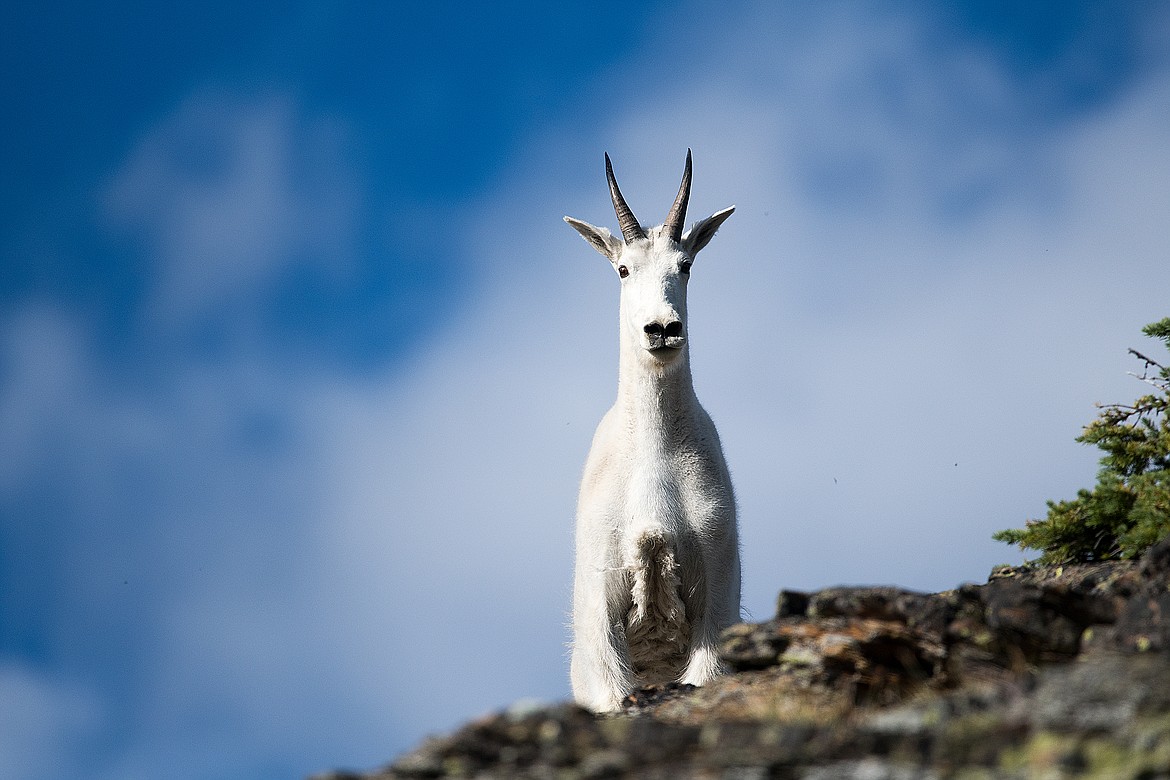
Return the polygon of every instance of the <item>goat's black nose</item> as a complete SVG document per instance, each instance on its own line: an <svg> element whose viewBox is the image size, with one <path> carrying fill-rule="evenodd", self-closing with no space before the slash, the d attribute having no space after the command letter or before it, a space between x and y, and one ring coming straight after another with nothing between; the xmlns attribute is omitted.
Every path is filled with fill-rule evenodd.
<svg viewBox="0 0 1170 780"><path fill-rule="evenodd" d="M684 339L682 335L683 326L680 320L670 320L665 326L659 322L652 322L644 326L649 348L654 349L665 347L678 348L682 346Z"/></svg>
<svg viewBox="0 0 1170 780"><path fill-rule="evenodd" d="M675 320L668 323L664 327L661 323L655 322L650 323L644 326L645 333L651 336L677 337L681 335L683 327L681 321Z"/></svg>

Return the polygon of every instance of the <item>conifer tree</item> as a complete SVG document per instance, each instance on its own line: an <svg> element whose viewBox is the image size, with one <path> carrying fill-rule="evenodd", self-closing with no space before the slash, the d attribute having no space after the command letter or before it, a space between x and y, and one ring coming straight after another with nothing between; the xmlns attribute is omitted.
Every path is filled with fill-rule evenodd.
<svg viewBox="0 0 1170 780"><path fill-rule="evenodd" d="M1135 557L1170 532L1170 368L1132 348L1129 352L1144 364L1141 374L1131 374L1154 388L1154 392L1139 398L1131 405L1113 404L1101 406L1099 417L1087 426L1077 441L1098 446L1104 452L1095 488L1080 490L1073 500L1048 502L1047 519L1026 522L1025 528L999 531L992 538L1042 552L1037 563L1056 564ZM1144 327L1145 335L1162 340L1170 351L1170 317Z"/></svg>

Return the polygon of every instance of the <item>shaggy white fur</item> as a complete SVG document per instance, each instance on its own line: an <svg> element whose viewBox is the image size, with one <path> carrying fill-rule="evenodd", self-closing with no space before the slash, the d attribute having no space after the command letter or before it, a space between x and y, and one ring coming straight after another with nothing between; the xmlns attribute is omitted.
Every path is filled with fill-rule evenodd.
<svg viewBox="0 0 1170 780"><path fill-rule="evenodd" d="M598 426L584 470L577 510L571 677L575 700L594 711L614 711L637 686L674 681L700 686L722 671L716 653L719 632L739 618L740 572L735 500L716 428L695 395L689 364L686 295L691 263L735 207L718 212L681 233L690 188L691 160L689 150L683 184L664 225L647 230L639 225L623 199L606 155L607 176L623 237L568 216L564 219L612 263L621 280L618 399Z"/></svg>

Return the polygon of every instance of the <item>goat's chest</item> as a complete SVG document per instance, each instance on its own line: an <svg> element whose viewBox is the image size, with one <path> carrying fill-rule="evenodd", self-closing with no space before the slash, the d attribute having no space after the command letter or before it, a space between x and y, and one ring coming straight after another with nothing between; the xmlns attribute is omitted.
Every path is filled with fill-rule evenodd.
<svg viewBox="0 0 1170 780"><path fill-rule="evenodd" d="M696 459L684 449L667 445L670 443L648 442L628 454L625 486L625 525L633 531L659 529L675 534L692 525L698 519L692 517L696 503L695 498L701 480L696 472Z"/></svg>

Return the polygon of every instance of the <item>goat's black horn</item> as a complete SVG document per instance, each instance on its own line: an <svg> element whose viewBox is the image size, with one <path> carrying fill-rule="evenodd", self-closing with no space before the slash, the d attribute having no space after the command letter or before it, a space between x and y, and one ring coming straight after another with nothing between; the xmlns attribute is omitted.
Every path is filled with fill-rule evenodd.
<svg viewBox="0 0 1170 780"><path fill-rule="evenodd" d="M608 153L605 153L606 174L611 193L611 197L620 228L624 238L627 243L639 238L646 238L645 233L623 197L616 181Z"/></svg>
<svg viewBox="0 0 1170 780"><path fill-rule="evenodd" d="M681 240L690 193L692 173L692 161L691 150L688 149L685 167L679 191L664 223L664 227L669 237L677 243Z"/></svg>

